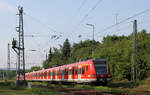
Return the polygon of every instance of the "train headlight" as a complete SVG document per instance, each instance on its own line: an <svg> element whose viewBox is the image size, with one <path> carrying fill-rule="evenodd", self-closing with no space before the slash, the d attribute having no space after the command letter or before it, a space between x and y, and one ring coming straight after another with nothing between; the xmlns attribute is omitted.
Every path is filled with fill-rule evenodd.
<svg viewBox="0 0 150 95"><path fill-rule="evenodd" d="M88 77L96 77L96 75L88 75Z"/></svg>

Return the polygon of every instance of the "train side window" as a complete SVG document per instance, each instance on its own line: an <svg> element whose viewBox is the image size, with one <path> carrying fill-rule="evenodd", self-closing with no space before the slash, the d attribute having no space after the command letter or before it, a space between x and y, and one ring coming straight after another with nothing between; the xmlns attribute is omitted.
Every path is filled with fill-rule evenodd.
<svg viewBox="0 0 150 95"><path fill-rule="evenodd" d="M47 75L47 71L45 71L44 76L45 78Z"/></svg>
<svg viewBox="0 0 150 95"><path fill-rule="evenodd" d="M67 76L69 74L69 70L67 70Z"/></svg>
<svg viewBox="0 0 150 95"><path fill-rule="evenodd" d="M69 69L69 75L71 75L71 69Z"/></svg>
<svg viewBox="0 0 150 95"><path fill-rule="evenodd" d="M82 74L85 74L85 67L83 67L82 70Z"/></svg>
<svg viewBox="0 0 150 95"><path fill-rule="evenodd" d="M51 72L49 70L49 76L51 76Z"/></svg>
<svg viewBox="0 0 150 95"><path fill-rule="evenodd" d="M75 73L77 76L78 72L78 69L76 68Z"/></svg>
<svg viewBox="0 0 150 95"><path fill-rule="evenodd" d="M62 73L62 75L65 75L65 70L63 68Z"/></svg>
<svg viewBox="0 0 150 95"><path fill-rule="evenodd" d="M51 71L51 76L53 76L53 71Z"/></svg>
<svg viewBox="0 0 150 95"><path fill-rule="evenodd" d="M53 71L53 76L55 76L55 71Z"/></svg>
<svg viewBox="0 0 150 95"><path fill-rule="evenodd" d="M57 71L57 75L59 76L60 71Z"/></svg>
<svg viewBox="0 0 150 95"><path fill-rule="evenodd" d="M65 75L68 75L68 71L69 70L65 69Z"/></svg>
<svg viewBox="0 0 150 95"><path fill-rule="evenodd" d="M47 78L49 76L49 72L47 70Z"/></svg>
<svg viewBox="0 0 150 95"><path fill-rule="evenodd" d="M74 75L74 67L72 70L72 75Z"/></svg>
<svg viewBox="0 0 150 95"><path fill-rule="evenodd" d="M81 74L81 68L79 68L78 71L79 74Z"/></svg>
<svg viewBox="0 0 150 95"><path fill-rule="evenodd" d="M60 77L62 75L62 71L60 71Z"/></svg>
<svg viewBox="0 0 150 95"><path fill-rule="evenodd" d="M66 76L68 73L67 68L66 70Z"/></svg>
<svg viewBox="0 0 150 95"><path fill-rule="evenodd" d="M87 64L86 69L87 72L89 67L89 66Z"/></svg>
<svg viewBox="0 0 150 95"><path fill-rule="evenodd" d="M68 75L65 73L67 72L65 68L64 73L64 75Z"/></svg>
<svg viewBox="0 0 150 95"><path fill-rule="evenodd" d="M41 77L43 77L43 71L41 74Z"/></svg>

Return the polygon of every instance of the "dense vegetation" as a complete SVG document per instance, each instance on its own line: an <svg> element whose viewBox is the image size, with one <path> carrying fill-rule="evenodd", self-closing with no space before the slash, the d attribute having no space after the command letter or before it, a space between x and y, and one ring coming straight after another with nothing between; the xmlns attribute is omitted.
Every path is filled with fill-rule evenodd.
<svg viewBox="0 0 150 95"><path fill-rule="evenodd" d="M131 78L131 67L133 63L133 36L132 34L128 36L115 36L117 35L109 36L109 35L103 38L103 40L101 43L99 42L89 40L78 42L80 43L75 43L71 46L68 39L67 38L62 46L60 46L60 49L54 48L50 48L48 57L43 63L43 67L45 68L49 68L55 66L63 65L64 64L68 64L79 61L79 60L91 58L97 58L106 59L109 61L111 70L112 77L117 80L126 79L130 80ZM137 76L140 80L147 78L149 75L150 77L150 34L146 33L146 30L142 30L141 32L138 32L137 43L137 73L138 71ZM92 51L93 49L93 53L92 55Z"/></svg>

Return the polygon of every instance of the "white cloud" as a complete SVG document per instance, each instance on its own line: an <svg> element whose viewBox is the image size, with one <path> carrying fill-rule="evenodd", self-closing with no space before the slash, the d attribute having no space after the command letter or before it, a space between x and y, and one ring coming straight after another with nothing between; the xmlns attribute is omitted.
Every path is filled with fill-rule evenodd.
<svg viewBox="0 0 150 95"><path fill-rule="evenodd" d="M0 1L0 9L4 9L12 13L15 13L16 12L16 8L15 7L11 5L6 2Z"/></svg>
<svg viewBox="0 0 150 95"><path fill-rule="evenodd" d="M6 5L6 3L0 1L0 8L4 8Z"/></svg>

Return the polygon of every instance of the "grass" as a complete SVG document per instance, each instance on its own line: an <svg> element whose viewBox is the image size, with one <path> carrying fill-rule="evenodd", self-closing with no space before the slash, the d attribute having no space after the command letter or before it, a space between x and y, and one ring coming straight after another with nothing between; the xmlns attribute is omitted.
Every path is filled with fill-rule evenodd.
<svg viewBox="0 0 150 95"><path fill-rule="evenodd" d="M140 92L145 93L145 92L149 93L149 95L150 95L150 82L150 78L145 79L147 80L140 81L136 81L136 84L131 81L126 80L118 81L114 81L110 82L107 86L101 86L85 85L81 84L71 85L61 85L61 87L68 88L77 88L82 89L80 88L89 89L100 90L105 92L120 93L127 95L125 94L134 95L135 95ZM56 85L54 86L59 86L60 88L60 85Z"/></svg>
<svg viewBox="0 0 150 95"><path fill-rule="evenodd" d="M148 79L141 81L137 81L136 85L132 82L127 80L119 81L114 81L110 82L107 86L103 86L89 85L78 84L72 85L68 84L70 85L56 84L48 84L51 86L67 88L88 89L94 90L98 90L106 92L119 93L127 95L134 95L138 94L138 92L146 93L144 92L149 91L148 93L150 92L150 78L146 78ZM1 81L0 84L0 95L60 95L60 93L51 90L46 88L34 88L36 87L29 89L30 88L20 87L19 88L15 86L14 81L8 82ZM31 84L38 85L46 86L48 85L47 83L35 82L31 82ZM148 94L144 94L147 95L148 95Z"/></svg>
<svg viewBox="0 0 150 95"><path fill-rule="evenodd" d="M55 92L51 90L44 88L32 88L32 92L37 93L39 95L61 95L57 92Z"/></svg>
<svg viewBox="0 0 150 95"><path fill-rule="evenodd" d="M8 82L0 81L0 95L59 95L59 93L52 91L48 89L42 88L32 88L30 89L26 87L16 87L15 83L13 82ZM46 84L41 84L44 85Z"/></svg>
<svg viewBox="0 0 150 95"><path fill-rule="evenodd" d="M32 91L26 88L22 87L17 88L14 83L6 82L0 82L0 95L38 95L34 93L32 93Z"/></svg>

